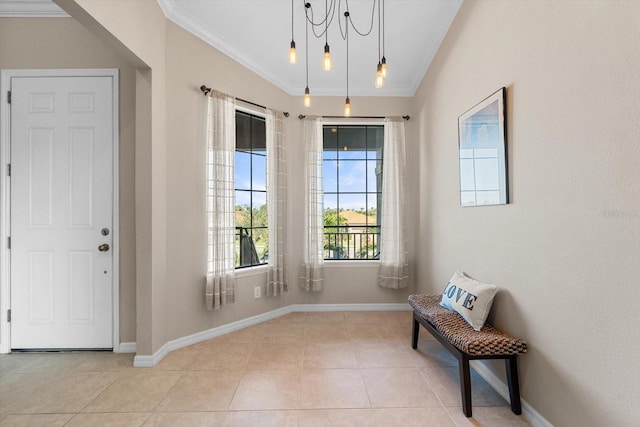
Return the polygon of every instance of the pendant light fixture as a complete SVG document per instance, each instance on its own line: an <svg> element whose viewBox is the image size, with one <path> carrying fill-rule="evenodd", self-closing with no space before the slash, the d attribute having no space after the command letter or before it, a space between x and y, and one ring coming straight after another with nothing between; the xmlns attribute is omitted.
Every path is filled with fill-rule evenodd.
<svg viewBox="0 0 640 427"><path fill-rule="evenodd" d="M322 69L325 71L331 71L333 66L332 58L330 52L330 48L328 44L328 23L329 19L328 6L327 0L325 0L325 42L323 58L322 63Z"/></svg>
<svg viewBox="0 0 640 427"><path fill-rule="evenodd" d="M303 99L303 103L305 107L310 107L311 105L311 98L310 93L308 85L305 89L305 94Z"/></svg>
<svg viewBox="0 0 640 427"><path fill-rule="evenodd" d="M322 63L322 69L325 71L331 71L333 66L332 58L330 52L330 48L328 44L325 44L324 49L324 51Z"/></svg>
<svg viewBox="0 0 640 427"><path fill-rule="evenodd" d="M347 117L351 116L351 106L349 96L349 38L348 25L349 13L347 10L344 14L345 18L346 48L346 96L343 114Z"/></svg>
<svg viewBox="0 0 640 427"><path fill-rule="evenodd" d="M305 57L306 79L306 85L305 92L303 100L304 107L311 107L311 98L309 89L308 76L308 51L309 53L308 44L308 21L309 20L305 19Z"/></svg>
<svg viewBox="0 0 640 427"><path fill-rule="evenodd" d="M349 0L325 0L325 9L324 16L317 20L314 19L314 11L310 0L304 0L305 24L305 62L306 84L304 93L303 104L308 108L311 104L311 97L309 87L309 40L309 23L314 37L320 40L324 34L325 42L321 67L325 72L333 69L333 63L328 40L328 32L335 15L339 29L341 38L346 41L346 70L347 74L346 89L346 97L344 107L344 116L351 116L351 107L349 95L349 26L358 36L365 37L370 36L374 29L376 6L378 10L378 18L377 22L378 28L378 58L374 83L375 88L382 88L385 84L387 73L387 63L385 55L385 9L384 0L373 0L370 15L366 22L370 23L370 28L358 28L350 17ZM292 0L291 12L292 16L292 32L289 56L289 61L294 64L297 60L297 53L295 49L294 32L294 1ZM342 28L342 22L339 16L344 10L345 28ZM313 3L320 3L317 0Z"/></svg>
<svg viewBox="0 0 640 427"><path fill-rule="evenodd" d="M297 61L298 57L296 49L296 45L294 39L294 5L293 0L292 0L291 5L291 24L292 22L291 30L292 40L291 38L290 49L288 55L288 59L291 64L295 64Z"/></svg>
<svg viewBox="0 0 640 427"><path fill-rule="evenodd" d="M378 8L378 55L379 61L378 61L376 73L374 81L374 86L379 89L383 87L385 82L384 77L382 73L382 67L380 57L381 34L380 17L380 0L377 0Z"/></svg>
<svg viewBox="0 0 640 427"><path fill-rule="evenodd" d="M385 80L387 77L387 66L385 54L385 47L384 49L385 43L384 44L386 32L385 31L385 0L381 0L382 2L382 49L381 70L382 76Z"/></svg>
<svg viewBox="0 0 640 427"><path fill-rule="evenodd" d="M374 86L379 89L383 87L385 82L385 80L382 73L382 67L381 62L378 62L377 66L376 77L375 75Z"/></svg>

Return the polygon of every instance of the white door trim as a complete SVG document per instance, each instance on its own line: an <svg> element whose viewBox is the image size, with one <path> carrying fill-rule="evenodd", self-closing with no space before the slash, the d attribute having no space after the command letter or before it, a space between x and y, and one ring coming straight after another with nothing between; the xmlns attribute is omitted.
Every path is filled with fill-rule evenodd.
<svg viewBox="0 0 640 427"><path fill-rule="evenodd" d="M113 198L112 202L113 216L113 271L112 280L113 312L113 352L120 352L119 321L119 156L118 152L119 142L119 108L118 91L119 85L117 69L45 69L41 70L0 70L0 215L0 353L9 353L11 348L10 335L10 324L7 318L7 314L10 307L10 251L8 247L8 239L10 235L10 179L7 173L7 167L10 157L10 110L8 102L8 93L12 77L111 77L113 81L113 157L112 161L113 173Z"/></svg>

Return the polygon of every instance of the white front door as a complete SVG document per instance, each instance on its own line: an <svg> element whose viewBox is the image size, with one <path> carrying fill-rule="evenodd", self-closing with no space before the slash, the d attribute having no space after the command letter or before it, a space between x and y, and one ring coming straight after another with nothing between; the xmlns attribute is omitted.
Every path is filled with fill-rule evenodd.
<svg viewBox="0 0 640 427"><path fill-rule="evenodd" d="M11 190L10 213L11 257L11 349L50 349L113 348L112 244L113 240L113 128L114 78L101 77L12 77L10 82L11 100L10 110Z"/></svg>

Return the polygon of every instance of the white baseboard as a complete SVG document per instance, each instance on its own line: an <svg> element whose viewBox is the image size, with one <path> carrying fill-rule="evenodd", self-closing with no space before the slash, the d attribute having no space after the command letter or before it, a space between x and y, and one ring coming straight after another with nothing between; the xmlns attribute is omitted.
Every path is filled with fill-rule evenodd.
<svg viewBox="0 0 640 427"><path fill-rule="evenodd" d="M470 366L483 378L509 403L510 398L507 384L501 381L485 364L478 361L471 361ZM525 400L521 399L522 415L532 427L553 427L553 424L547 420L529 404Z"/></svg>
<svg viewBox="0 0 640 427"><path fill-rule="evenodd" d="M135 353L136 351L136 342L123 342L125 343L120 343L118 349L114 349L114 352L119 353Z"/></svg>
<svg viewBox="0 0 640 427"><path fill-rule="evenodd" d="M171 351L204 341L249 327L294 312L325 312L348 311L408 311L412 308L406 303L394 303L385 304L301 304L291 305L234 322L173 340L166 343L152 355L136 355L134 359L134 367L153 367Z"/></svg>

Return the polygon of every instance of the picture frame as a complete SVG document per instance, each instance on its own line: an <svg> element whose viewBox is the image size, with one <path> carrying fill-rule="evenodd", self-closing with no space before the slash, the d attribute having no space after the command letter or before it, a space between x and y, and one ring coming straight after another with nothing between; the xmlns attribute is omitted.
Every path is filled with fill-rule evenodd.
<svg viewBox="0 0 640 427"><path fill-rule="evenodd" d="M458 121L459 179L460 207L509 204L507 152L506 105L506 88L502 87L498 90L459 116Z"/></svg>

